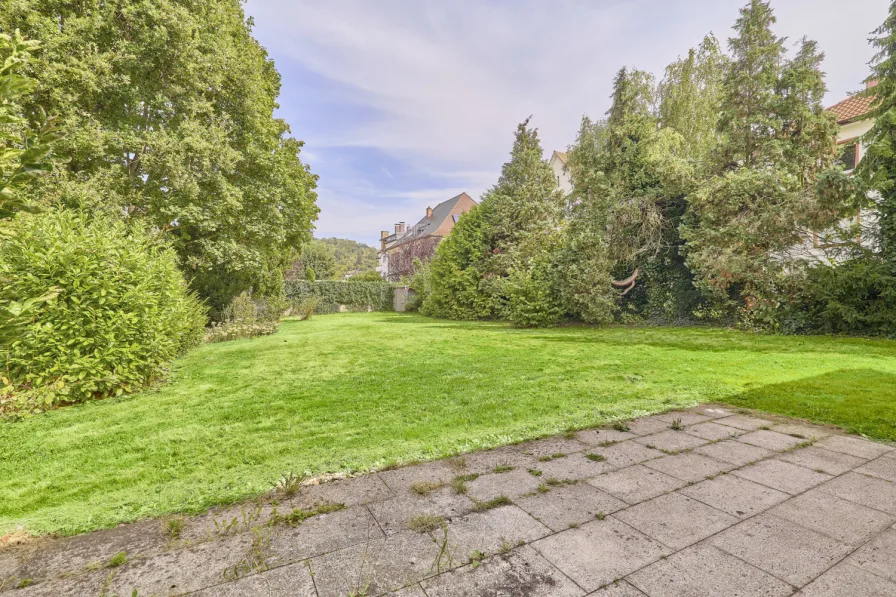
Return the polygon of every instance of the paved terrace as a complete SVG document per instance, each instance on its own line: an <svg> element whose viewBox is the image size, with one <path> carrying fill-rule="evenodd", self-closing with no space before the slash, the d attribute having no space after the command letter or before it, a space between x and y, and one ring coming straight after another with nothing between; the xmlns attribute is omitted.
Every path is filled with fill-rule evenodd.
<svg viewBox="0 0 896 597"><path fill-rule="evenodd" d="M0 551L0 593L16 597L78 595L244 597L338 597L385 594L398 597L517 596L571 597L718 596L894 597L896 589L896 449L840 433L834 429L709 406L648 417L615 428L593 430L297 489L266 500L187 519L178 535L178 524L152 520L74 538L33 542Z"/></svg>

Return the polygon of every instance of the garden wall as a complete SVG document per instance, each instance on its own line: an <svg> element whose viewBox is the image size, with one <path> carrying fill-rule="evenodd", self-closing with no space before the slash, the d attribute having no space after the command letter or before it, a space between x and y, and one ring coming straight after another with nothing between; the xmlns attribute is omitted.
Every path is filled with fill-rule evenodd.
<svg viewBox="0 0 896 597"><path fill-rule="evenodd" d="M291 301L299 301L312 296L320 297L321 301L315 310L316 314L324 314L342 312L391 311L393 307L393 287L386 282L318 281L312 282L305 280L285 281L285 291L287 299Z"/></svg>

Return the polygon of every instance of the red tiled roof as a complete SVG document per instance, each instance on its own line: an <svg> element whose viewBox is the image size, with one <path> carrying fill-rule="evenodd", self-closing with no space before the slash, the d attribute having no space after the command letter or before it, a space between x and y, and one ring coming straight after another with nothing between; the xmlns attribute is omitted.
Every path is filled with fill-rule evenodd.
<svg viewBox="0 0 896 597"><path fill-rule="evenodd" d="M838 123L842 124L856 120L867 114L874 99L873 95L856 94L826 109L835 114L837 118Z"/></svg>

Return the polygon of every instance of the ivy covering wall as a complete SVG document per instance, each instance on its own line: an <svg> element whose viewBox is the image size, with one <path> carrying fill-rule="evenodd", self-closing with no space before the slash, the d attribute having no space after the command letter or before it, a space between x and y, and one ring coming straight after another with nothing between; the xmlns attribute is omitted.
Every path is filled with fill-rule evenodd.
<svg viewBox="0 0 896 597"><path fill-rule="evenodd" d="M340 306L344 306L347 311L393 311L393 287L387 282L318 281L313 282L305 280L292 280L285 283L285 291L287 299L293 302L299 302L309 297L318 297L321 301L315 310L317 314L335 313L340 311Z"/></svg>

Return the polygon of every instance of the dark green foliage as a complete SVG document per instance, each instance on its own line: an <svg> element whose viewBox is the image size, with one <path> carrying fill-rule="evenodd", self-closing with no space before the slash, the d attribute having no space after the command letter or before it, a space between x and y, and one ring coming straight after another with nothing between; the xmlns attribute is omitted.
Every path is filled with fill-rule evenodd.
<svg viewBox="0 0 896 597"><path fill-rule="evenodd" d="M389 283L384 282L322 281L312 282L305 280L290 280L285 283L285 293L287 300L297 304L309 297L318 297L320 301L315 308L314 313L321 314L340 312L340 305L349 311L389 311L393 309L393 288Z"/></svg>
<svg viewBox="0 0 896 597"><path fill-rule="evenodd" d="M798 294L783 303L778 318L782 331L786 333L806 333L845 334L894 337L896 333L896 279L893 275L891 266L882 258L870 255L840 263L835 266L816 265L808 269L805 282Z"/></svg>
<svg viewBox="0 0 896 597"><path fill-rule="evenodd" d="M486 319L496 316L495 304L482 288L490 254L488 234L489 205L484 203L476 206L460 218L449 237L440 244L429 266L429 279L430 290L419 311L426 315L451 319Z"/></svg>
<svg viewBox="0 0 896 597"><path fill-rule="evenodd" d="M0 349L8 350L7 374L13 385L13 398L29 409L110 396L138 390L166 376L169 361L201 341L205 320L204 309L187 288L174 254L165 244L138 228L129 229L119 219L91 218L82 213L52 210L42 214L20 216L8 224L12 235L0 245L0 268L5 280L2 298L43 295L57 288L59 298L45 305L23 328L17 339Z"/></svg>
<svg viewBox="0 0 896 597"><path fill-rule="evenodd" d="M311 281L333 279L336 272L336 262L335 258L327 246L316 241L312 241L302 247L299 257L292 265L287 274L287 279L303 279Z"/></svg>
<svg viewBox="0 0 896 597"><path fill-rule="evenodd" d="M301 142L290 137L287 123L273 116L281 80L266 52L254 38L240 0L135 0L127 2L32 0L6 0L0 13L0 31L10 32L17 28L42 42L42 50L29 65L30 72L41 84L22 106L27 114L42 105L68 134L58 150L71 158L68 164L56 168L53 176L36 181L27 189L27 197L45 204L55 203L128 218L164 232L175 249L192 285L218 311L235 295L250 288L260 296L274 270L285 268L284 258L310 239L311 221L316 218L316 178L300 160Z"/></svg>
<svg viewBox="0 0 896 597"><path fill-rule="evenodd" d="M421 313L452 319L480 319L500 317L522 326L554 324L564 313L553 280L552 258L559 241L565 201L549 165L545 160L536 129L528 127L528 119L517 127L510 160L504 164L497 184L484 194L480 204L462 217L450 235L436 250L427 282L429 289L421 308Z"/></svg>
<svg viewBox="0 0 896 597"><path fill-rule="evenodd" d="M874 33L871 43L878 51L872 62L872 78L879 82L871 91L875 95L870 116L876 118L874 126L862 139L867 148L857 170L858 175L865 185L877 192L876 205L879 216L879 242L882 255L890 266L892 275L896 275L896 3L891 2L888 16L884 22Z"/></svg>

